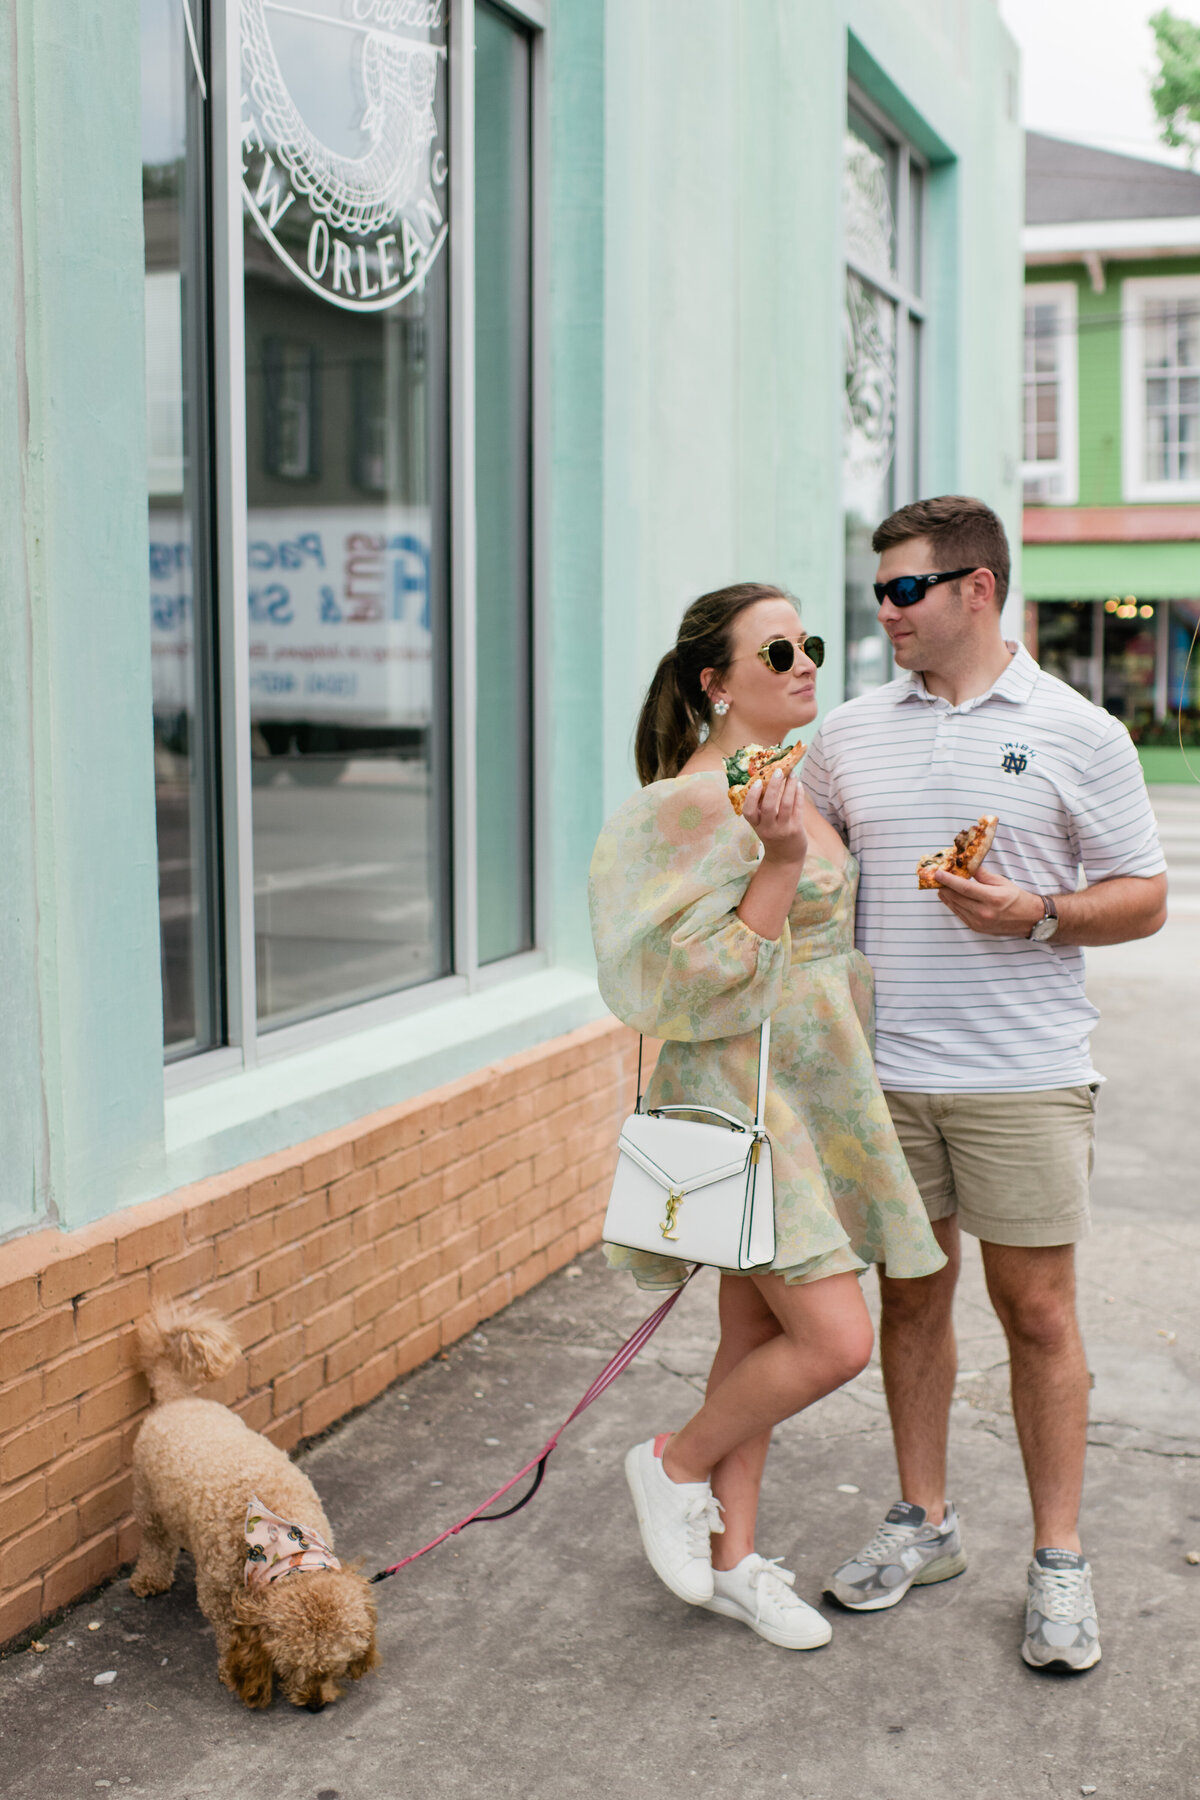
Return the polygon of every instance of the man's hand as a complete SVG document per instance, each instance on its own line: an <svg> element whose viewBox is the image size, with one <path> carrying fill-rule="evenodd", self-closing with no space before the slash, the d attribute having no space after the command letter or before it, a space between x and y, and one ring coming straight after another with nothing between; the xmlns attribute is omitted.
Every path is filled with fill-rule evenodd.
<svg viewBox="0 0 1200 1800"><path fill-rule="evenodd" d="M1042 899L983 867L969 880L940 870L935 877L942 902L970 929L981 934L1008 937L1027 937L1032 926L1044 916Z"/></svg>

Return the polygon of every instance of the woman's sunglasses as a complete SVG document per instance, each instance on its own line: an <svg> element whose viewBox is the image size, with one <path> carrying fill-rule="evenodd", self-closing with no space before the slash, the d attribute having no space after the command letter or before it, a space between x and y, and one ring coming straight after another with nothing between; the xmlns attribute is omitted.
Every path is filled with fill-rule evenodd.
<svg viewBox="0 0 1200 1800"><path fill-rule="evenodd" d="M881 605L886 597L898 608L910 607L921 601L932 586L963 577L975 571L971 568L954 571L896 577L886 582L873 584L877 603Z"/></svg>
<svg viewBox="0 0 1200 1800"><path fill-rule="evenodd" d="M763 644L755 654L769 669L777 673L788 673L794 668L797 652L803 655L817 668L822 666L825 654L824 640L815 636L809 636L800 643L785 637L774 638Z"/></svg>

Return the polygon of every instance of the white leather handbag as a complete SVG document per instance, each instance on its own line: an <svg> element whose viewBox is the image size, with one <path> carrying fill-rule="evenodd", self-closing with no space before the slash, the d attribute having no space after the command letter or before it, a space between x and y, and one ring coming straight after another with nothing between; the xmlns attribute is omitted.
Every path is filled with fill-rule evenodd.
<svg viewBox="0 0 1200 1800"><path fill-rule="evenodd" d="M770 1265L776 1257L771 1146L763 1124L769 1055L770 1020L761 1027L756 1113L752 1127L719 1109L696 1102L642 1110L640 1042L636 1112L626 1119L619 1138L617 1165L603 1231L605 1242L741 1272Z"/></svg>

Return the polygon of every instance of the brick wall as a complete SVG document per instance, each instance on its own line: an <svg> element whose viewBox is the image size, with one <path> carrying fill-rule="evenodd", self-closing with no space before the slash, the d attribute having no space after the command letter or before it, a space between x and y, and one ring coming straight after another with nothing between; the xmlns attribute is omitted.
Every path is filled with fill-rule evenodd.
<svg viewBox="0 0 1200 1800"><path fill-rule="evenodd" d="M291 1150L119 1213L76 1233L46 1230L0 1246L0 1645L108 1576L136 1553L136 1529L130 1514L130 1452L150 1394L133 1365L134 1322L156 1300L188 1296L211 1306L234 1324L246 1358L224 1381L206 1390L286 1449L320 1432L567 1262L598 1238L620 1119L631 1109L636 1038L613 1022L601 1022Z"/></svg>

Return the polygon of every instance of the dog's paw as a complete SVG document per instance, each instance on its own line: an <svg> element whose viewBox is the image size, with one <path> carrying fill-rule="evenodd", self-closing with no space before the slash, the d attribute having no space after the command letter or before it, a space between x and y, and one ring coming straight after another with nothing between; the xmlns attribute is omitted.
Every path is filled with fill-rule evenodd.
<svg viewBox="0 0 1200 1800"><path fill-rule="evenodd" d="M169 1591L173 1583L173 1574L163 1574L150 1570L135 1569L129 1580L130 1592L139 1597L148 1597Z"/></svg>

